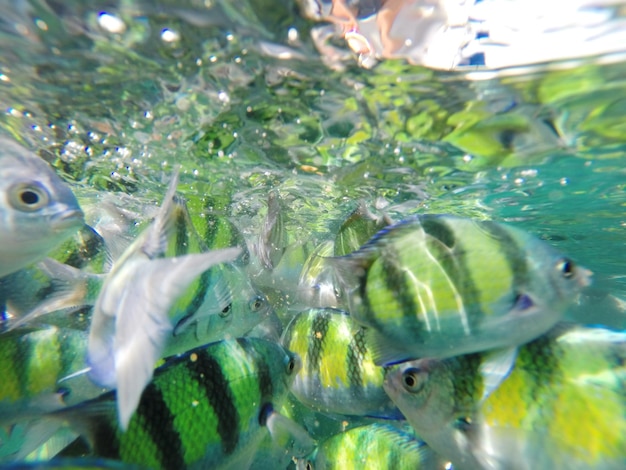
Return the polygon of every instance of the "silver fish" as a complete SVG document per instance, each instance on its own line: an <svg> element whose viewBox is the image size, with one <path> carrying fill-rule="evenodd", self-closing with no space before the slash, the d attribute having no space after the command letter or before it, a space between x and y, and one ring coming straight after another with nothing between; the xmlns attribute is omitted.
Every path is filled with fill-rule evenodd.
<svg viewBox="0 0 626 470"><path fill-rule="evenodd" d="M5 276L41 259L51 250L79 229L84 222L83 213L76 198L69 187L54 172L47 163L28 150L6 138L0 137L0 277Z"/></svg>

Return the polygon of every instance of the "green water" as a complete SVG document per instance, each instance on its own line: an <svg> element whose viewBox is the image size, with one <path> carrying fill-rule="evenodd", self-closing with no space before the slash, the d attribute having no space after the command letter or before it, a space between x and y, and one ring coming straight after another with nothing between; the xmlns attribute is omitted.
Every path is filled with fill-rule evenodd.
<svg viewBox="0 0 626 470"><path fill-rule="evenodd" d="M0 23L0 127L36 150L72 182L79 196L96 191L125 192L157 201L173 165L182 164L182 190L189 198L213 195L248 234L253 234L265 214L267 189L274 188L288 203L288 220L298 237L323 237L335 228L360 200L397 218L416 212L443 212L505 221L524 227L560 246L596 273L596 288L620 297L626 289L623 277L625 222L626 62L597 66L592 59L573 68L475 81L458 74L434 71L389 60L368 71L348 62L340 73L325 67L309 36L314 24L302 19L296 3L283 1L207 2L198 0L149 2L29 1L7 2ZM104 29L100 16L105 11L124 23L119 30ZM616 325L626 325L618 309L610 315ZM290 52L292 58L280 59L271 49Z"/></svg>
<svg viewBox="0 0 626 470"><path fill-rule="evenodd" d="M507 222L539 235L594 272L594 284L571 314L574 319L624 328L626 321L622 299L626 300L626 61L600 65L591 59L563 70L548 69L472 82L460 74L436 71L389 60L368 71L352 63L340 72L325 67L309 36L314 24L302 18L295 3L284 1L142 1L16 0L2 4L0 19L0 127L48 160L71 184L82 203L98 203L99 194L121 192L158 203L175 164L182 165L180 191L188 197L192 209L212 197L216 209L231 216L249 238L256 236L267 211L267 193L271 188L280 194L292 238L321 240L329 236L360 202L397 220L413 213L448 213ZM110 12L124 23L120 32L109 32L99 25L100 12Z"/></svg>

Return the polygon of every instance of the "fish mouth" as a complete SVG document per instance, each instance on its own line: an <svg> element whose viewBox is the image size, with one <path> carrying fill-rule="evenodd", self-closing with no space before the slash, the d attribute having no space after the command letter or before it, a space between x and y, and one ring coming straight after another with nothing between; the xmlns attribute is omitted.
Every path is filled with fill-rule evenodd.
<svg viewBox="0 0 626 470"><path fill-rule="evenodd" d="M79 209L75 209L73 210L65 211L61 214L57 216L52 219L51 224L52 228L56 231L61 231L76 227L82 225L84 222L84 213Z"/></svg>

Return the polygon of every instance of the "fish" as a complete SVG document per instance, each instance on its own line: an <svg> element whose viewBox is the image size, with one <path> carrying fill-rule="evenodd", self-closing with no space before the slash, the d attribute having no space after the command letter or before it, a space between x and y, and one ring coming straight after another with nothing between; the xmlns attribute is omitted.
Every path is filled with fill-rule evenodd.
<svg viewBox="0 0 626 470"><path fill-rule="evenodd" d="M137 409L130 419L126 431L119 424L115 401L115 391L110 391L94 399L47 415L48 420L67 422L86 436L95 456L156 469L211 468L247 468L254 456L256 449L270 431L267 426L289 393L289 387L300 366L299 358L279 345L257 338L241 338L216 342L190 351L167 362L156 370L152 380L142 393Z"/></svg>
<svg viewBox="0 0 626 470"><path fill-rule="evenodd" d="M84 224L84 215L75 196L70 188L52 169L46 162L27 149L5 137L0 137L0 278L36 262L78 230Z"/></svg>
<svg viewBox="0 0 626 470"><path fill-rule="evenodd" d="M446 463L440 460L425 443L409 433L390 425L376 423L368 425L356 427L330 437L319 445L314 456L308 459L301 459L297 464L298 470L371 469L416 470L425 469L433 470L437 469L444 470Z"/></svg>
<svg viewBox="0 0 626 470"><path fill-rule="evenodd" d="M415 430L433 450L452 461L455 468L480 469L585 468L623 468L626 457L626 332L575 325L558 325L547 333L517 349L517 353L512 355L503 350L469 354L445 359L425 358L392 366L387 371L384 388L406 417Z"/></svg>
<svg viewBox="0 0 626 470"><path fill-rule="evenodd" d="M308 256L302 268L298 282L297 291L297 305L319 308L336 308L338 309L347 308L348 304L340 289L339 281L332 266L328 261L335 248L335 244L332 240L328 240L317 245Z"/></svg>
<svg viewBox="0 0 626 470"><path fill-rule="evenodd" d="M353 416L364 416L391 419L404 419L383 389L384 369L374 364L366 342L364 329L358 325L342 310L328 309L311 309L300 312L294 317L286 328L282 340L282 345L301 357L303 366L294 381L292 392L300 402L320 412Z"/></svg>
<svg viewBox="0 0 626 470"><path fill-rule="evenodd" d="M240 249L234 248L187 254L192 239L174 236L180 212L176 210L179 199L175 197L178 175L175 171L165 196L161 209L152 223L139 236L116 262L104 281L94 306L88 339L87 358L90 378L98 385L117 389L117 400L121 426L125 428L138 403L142 390L150 380L155 363L161 356L168 340L179 321L190 313L186 309L174 308L185 293L196 290L196 285L204 282L203 274L212 266L234 260L240 253ZM194 309L196 296L191 295L189 308ZM177 256L163 257L172 253Z"/></svg>
<svg viewBox="0 0 626 470"><path fill-rule="evenodd" d="M87 333L83 331L52 326L34 328L28 327L0 334L0 356L3 362L3 378L0 382L0 415L6 416L12 408L24 406L40 406L49 405L55 408L58 402L52 398L60 392L63 396L63 405L77 403L100 394L104 389L94 386L86 377L64 381L68 376L85 369L84 354L86 349Z"/></svg>
<svg viewBox="0 0 626 470"><path fill-rule="evenodd" d="M87 336L86 332L72 329L48 326L35 328L29 327L0 334L0 356L3 362L3 377L0 383L0 462L8 460L18 460L26 457L25 450L32 451L26 437L38 427L38 415L34 420L17 422L14 418L24 411L43 413L66 407L100 395L105 390L96 386L81 372L85 367L84 358ZM78 436L74 434L53 437L55 429L50 434L38 436L42 444L49 441L45 448L53 456ZM31 447L39 447L39 440Z"/></svg>
<svg viewBox="0 0 626 470"><path fill-rule="evenodd" d="M44 470L48 469L67 470L104 470L108 469L127 470L148 470L148 468L141 465L131 465L110 459L75 457L66 457L62 458L56 458L52 460L37 460L25 462L19 462L0 464L0 470Z"/></svg>
<svg viewBox="0 0 626 470"><path fill-rule="evenodd" d="M175 327L165 349L165 355L179 354L195 347L222 339L240 337L246 335L255 327L270 317L273 312L272 306L263 293L251 284L245 272L235 264L224 264L210 269L206 273L211 277L208 281L210 287L206 291L202 304L191 314L182 318Z"/></svg>
<svg viewBox="0 0 626 470"><path fill-rule="evenodd" d="M524 343L547 331L562 318L567 307L590 281L591 272L580 266L547 243L518 228L490 221L484 221L447 215L427 215L414 216L383 229L357 251L342 257L332 258L342 290L349 300L349 312L356 322L368 328L368 341L376 364L387 365L423 357L447 357Z"/></svg>

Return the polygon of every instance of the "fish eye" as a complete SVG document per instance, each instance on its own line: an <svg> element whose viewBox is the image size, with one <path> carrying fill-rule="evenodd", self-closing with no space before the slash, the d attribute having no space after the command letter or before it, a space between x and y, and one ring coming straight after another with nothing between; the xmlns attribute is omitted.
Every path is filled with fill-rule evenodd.
<svg viewBox="0 0 626 470"><path fill-rule="evenodd" d="M256 296L250 303L250 308L252 311L256 311L260 309L263 305L264 304L263 300L260 296Z"/></svg>
<svg viewBox="0 0 626 470"><path fill-rule="evenodd" d="M232 309L232 302L225 307L223 308L219 314L220 317L224 318L226 317L231 313Z"/></svg>
<svg viewBox="0 0 626 470"><path fill-rule="evenodd" d="M291 375L298 370L299 360L298 356L292 355L290 354L286 363L286 371L287 375Z"/></svg>
<svg viewBox="0 0 626 470"><path fill-rule="evenodd" d="M575 266L574 262L567 258L562 258L564 259L559 260L556 265L557 269L561 274L564 278L569 279L573 277L575 273Z"/></svg>
<svg viewBox="0 0 626 470"><path fill-rule="evenodd" d="M43 186L37 183L21 183L12 187L9 191L9 201L12 207L23 212L32 212L40 209L48 204L50 200L49 194Z"/></svg>
<svg viewBox="0 0 626 470"><path fill-rule="evenodd" d="M405 389L410 392L413 393L419 392L423 387L425 382L424 378L424 373L420 370L416 368L410 368L403 372L402 377L402 383Z"/></svg>

